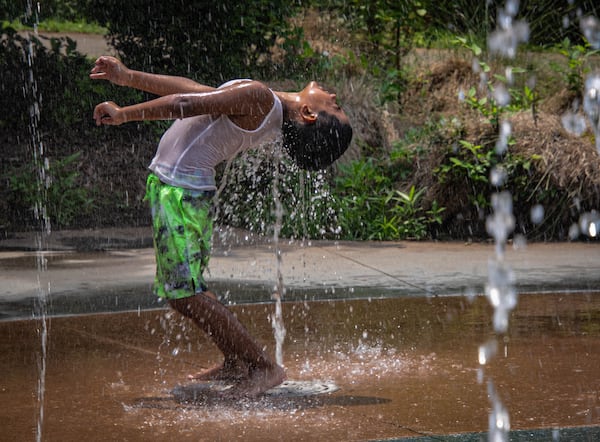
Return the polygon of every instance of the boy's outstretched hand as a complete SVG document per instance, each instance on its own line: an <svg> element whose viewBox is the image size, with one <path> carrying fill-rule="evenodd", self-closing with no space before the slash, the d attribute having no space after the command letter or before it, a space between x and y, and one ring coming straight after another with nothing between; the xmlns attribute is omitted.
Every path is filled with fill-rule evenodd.
<svg viewBox="0 0 600 442"><path fill-rule="evenodd" d="M117 85L127 86L130 75L129 69L119 60L111 56L101 56L96 60L95 64L90 73L90 78L95 80L100 79L107 80Z"/></svg>
<svg viewBox="0 0 600 442"><path fill-rule="evenodd" d="M99 126L103 124L108 125L119 125L125 122L125 119L120 107L113 102L108 101L98 104L95 108L93 116L97 126Z"/></svg>

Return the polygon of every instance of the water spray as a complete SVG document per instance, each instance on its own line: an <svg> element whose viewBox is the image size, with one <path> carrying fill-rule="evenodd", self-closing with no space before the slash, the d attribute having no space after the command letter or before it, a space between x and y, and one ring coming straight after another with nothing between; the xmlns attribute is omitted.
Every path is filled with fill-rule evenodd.
<svg viewBox="0 0 600 442"><path fill-rule="evenodd" d="M48 334L47 306L50 289L50 283L45 281L44 275L47 270L47 260L43 252L49 235L51 231L50 221L46 211L47 189L50 185L49 164L39 130L41 96L34 73L34 53L32 36L28 33L28 43L25 49L27 65L27 73L23 90L25 99L29 101L30 109L30 120L29 125L34 166L37 172L36 181L37 199L33 208L36 218L40 224L40 230L36 233L37 296L33 314L34 318L38 318L40 322L38 333L40 340L40 353L37 363L39 372L37 394L38 411L36 429L36 441L43 440L44 413L46 381ZM39 11L40 5L28 0L26 8L26 20L34 20L34 36L38 36Z"/></svg>

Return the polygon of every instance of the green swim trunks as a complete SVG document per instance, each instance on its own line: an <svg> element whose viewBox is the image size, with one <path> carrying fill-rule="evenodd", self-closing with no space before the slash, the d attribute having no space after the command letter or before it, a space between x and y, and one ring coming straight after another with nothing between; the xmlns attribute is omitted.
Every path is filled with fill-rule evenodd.
<svg viewBox="0 0 600 442"><path fill-rule="evenodd" d="M211 209L212 192L195 191L164 184L156 175L152 174L147 178L146 198L150 201L153 223L153 235L156 258L156 274L154 284L154 293L161 298L172 299L185 298L206 290L203 273L208 264L210 256L213 223Z"/></svg>

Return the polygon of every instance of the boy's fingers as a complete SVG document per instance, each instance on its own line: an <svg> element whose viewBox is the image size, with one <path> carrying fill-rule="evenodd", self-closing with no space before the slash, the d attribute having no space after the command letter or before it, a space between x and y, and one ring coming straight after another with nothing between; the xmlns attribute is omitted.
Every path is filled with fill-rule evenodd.
<svg viewBox="0 0 600 442"><path fill-rule="evenodd" d="M103 115L101 116L95 117L95 121L97 126L101 126L103 124L107 125L111 125L113 122L112 118L108 115Z"/></svg>
<svg viewBox="0 0 600 442"><path fill-rule="evenodd" d="M102 123L102 119L107 117L107 113L106 113L103 108L101 104L95 108L93 115L94 120L95 119L97 125L99 125Z"/></svg>

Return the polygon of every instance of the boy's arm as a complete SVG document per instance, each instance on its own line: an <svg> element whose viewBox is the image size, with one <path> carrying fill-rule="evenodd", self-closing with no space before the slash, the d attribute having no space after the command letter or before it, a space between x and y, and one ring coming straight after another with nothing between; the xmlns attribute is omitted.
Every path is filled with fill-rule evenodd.
<svg viewBox="0 0 600 442"><path fill-rule="evenodd" d="M120 61L114 57L106 56L101 56L96 61L94 66L91 71L90 76L91 79L104 79L121 86L126 86L145 91L155 95L162 96L180 93L194 93L209 92L214 90L214 88L200 84L190 79L183 77L153 74L133 70L128 68Z"/></svg>
<svg viewBox="0 0 600 442"><path fill-rule="evenodd" d="M96 124L117 125L131 121L154 120L170 120L205 114L220 115L227 115L236 119L249 129L266 116L272 107L274 99L272 93L264 84L254 81L249 81L234 84L225 88L213 89L207 92L174 94L160 97L156 99L126 107L120 107L112 102L105 102L98 105L94 111L94 117Z"/></svg>

